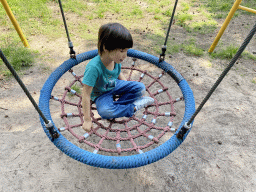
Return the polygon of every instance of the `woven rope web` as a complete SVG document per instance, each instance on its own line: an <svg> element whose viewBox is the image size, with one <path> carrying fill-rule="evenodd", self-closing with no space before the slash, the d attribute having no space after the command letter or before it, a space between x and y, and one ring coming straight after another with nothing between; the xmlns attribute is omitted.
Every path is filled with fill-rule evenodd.
<svg viewBox="0 0 256 192"><path fill-rule="evenodd" d="M177 131L173 126L173 122L176 115L174 108L175 103L184 99L180 97L173 99L168 89L161 81L162 77L165 75L164 71L160 72L158 75L154 76L145 70L139 69L136 65L136 59L133 59L133 65L126 67L122 67L122 71L126 76L128 81L135 80L131 78L135 76L139 82L146 81L144 83L146 87L147 95L155 99L155 103L137 112L131 118L120 118L108 120L103 120L98 114L95 104L91 101L91 116L93 124L92 130L88 133L84 133L82 128L83 120L82 106L81 104L82 100L81 93L80 93L72 88L78 85L82 88L82 81L83 75L79 76L73 70L69 70L73 77L73 81L67 86L61 98L52 96L52 99L61 103L61 117L64 123L63 127L59 128L59 131L64 132L68 132L75 137L80 148L84 148L81 144L85 144L90 147L85 149L96 153L100 153L105 155L106 153L122 155L125 151L132 155L135 153L142 153L149 147L149 151L153 145L158 144L161 138L167 133ZM70 106L77 109L76 112L66 111ZM168 111L163 112L162 107ZM160 97L158 96L164 93L166 94Z"/></svg>

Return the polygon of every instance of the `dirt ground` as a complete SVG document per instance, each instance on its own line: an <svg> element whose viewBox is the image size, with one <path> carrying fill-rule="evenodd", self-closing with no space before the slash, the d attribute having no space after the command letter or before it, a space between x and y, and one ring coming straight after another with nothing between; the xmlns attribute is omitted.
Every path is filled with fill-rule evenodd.
<svg viewBox="0 0 256 192"><path fill-rule="evenodd" d="M255 117L256 109L256 84L252 82L256 75L256 61L240 59L217 89L195 120L193 128L185 141L172 154L157 162L140 168L124 170L111 170L91 167L74 160L64 154L51 143L41 127L38 115L21 89L13 78L9 81L1 80L0 93L0 192L19 191L43 191L47 192L78 191L107 191L122 191L126 192L135 191L194 191L214 191L251 192L256 190L256 151L255 147L256 123ZM171 58L167 57L167 61L179 71L185 78L193 91L197 107L201 102L225 67L230 62L217 59L211 59L206 56L201 58L186 55L181 52ZM43 60L38 60L34 66L25 72L22 78L35 100L39 101L40 90L51 72L64 61L68 58L67 42L65 38L56 39L53 43L40 36L30 39L30 47L44 53L48 57ZM222 39L223 42L237 41L241 43L246 36L249 30L243 26L248 23L252 27L255 21L255 16L246 15L232 21ZM79 46L75 49L81 53L97 47L86 47L86 42L74 39L74 44L79 41ZM252 53L256 51L255 36L247 50ZM178 26L174 26L172 30L176 33L177 42L182 35ZM209 39L202 39L202 43L210 45L218 30ZM139 39L135 43L139 43Z"/></svg>

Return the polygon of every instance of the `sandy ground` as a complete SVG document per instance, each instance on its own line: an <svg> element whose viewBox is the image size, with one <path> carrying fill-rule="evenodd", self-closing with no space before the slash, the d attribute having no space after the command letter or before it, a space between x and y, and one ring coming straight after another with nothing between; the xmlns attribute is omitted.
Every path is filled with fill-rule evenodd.
<svg viewBox="0 0 256 192"><path fill-rule="evenodd" d="M96 168L78 162L65 155L51 143L45 134L40 124L38 115L15 80L1 81L0 92L0 180L0 192L19 191L43 191L47 192L78 191L123 191L127 192L134 191L204 191L228 191L237 192L244 191L251 192L256 190L256 157L255 140L256 84L251 82L256 75L256 65L254 61L240 59L215 92L195 120L193 128L183 144L167 157L155 163L140 168L125 170L112 170ZM173 59L167 58L168 62L172 65L186 78L194 93L197 107L229 61L214 60L207 58L189 57L181 53L173 55ZM47 44L41 36L30 40L32 48L39 50L47 50L52 56L48 59L39 61L23 75L22 79L27 86L35 100L39 100L40 90L51 72L59 65L68 58L66 44L66 39L58 39L54 42ZM255 38L248 48L249 52L255 51ZM239 42L243 39L248 31L244 29L239 35ZM231 25L228 30L232 37L238 37L232 30L235 27ZM77 49L81 52L89 50L83 48L83 41ZM256 21L252 17L250 21Z"/></svg>

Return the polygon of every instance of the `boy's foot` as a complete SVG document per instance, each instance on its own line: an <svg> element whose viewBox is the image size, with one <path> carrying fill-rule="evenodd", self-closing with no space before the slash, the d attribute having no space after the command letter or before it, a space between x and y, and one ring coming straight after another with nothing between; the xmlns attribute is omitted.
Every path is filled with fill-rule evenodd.
<svg viewBox="0 0 256 192"><path fill-rule="evenodd" d="M154 103L154 99L150 97L145 97L147 96L143 97L142 97L134 102L133 103L135 106L135 110L136 108L135 112L150 105Z"/></svg>

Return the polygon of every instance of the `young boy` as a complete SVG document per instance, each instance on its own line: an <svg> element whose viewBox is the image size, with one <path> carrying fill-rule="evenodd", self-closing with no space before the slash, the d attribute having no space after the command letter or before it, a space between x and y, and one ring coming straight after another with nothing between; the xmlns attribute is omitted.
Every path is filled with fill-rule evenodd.
<svg viewBox="0 0 256 192"><path fill-rule="evenodd" d="M121 71L121 63L127 56L128 49L133 47L133 40L131 34L125 27L118 23L109 23L100 27L98 35L98 49L99 55L92 59L87 65L84 73L83 84L82 102L84 117L83 129L88 132L91 130L92 124L90 113L90 100L94 101L99 115L104 119L109 119L121 117L131 117L134 113L142 108L154 103L154 99L150 97L142 97L145 92L145 87L143 83L134 81L127 81ZM121 97L116 101L112 100L115 95L120 95Z"/></svg>

